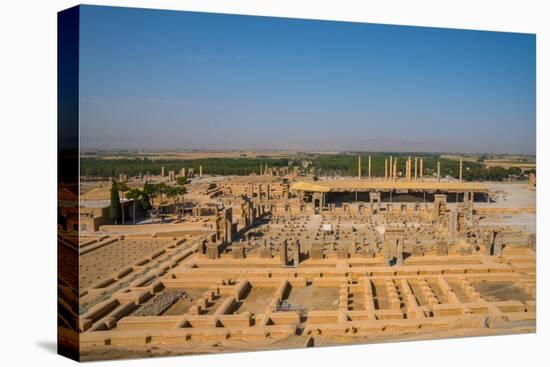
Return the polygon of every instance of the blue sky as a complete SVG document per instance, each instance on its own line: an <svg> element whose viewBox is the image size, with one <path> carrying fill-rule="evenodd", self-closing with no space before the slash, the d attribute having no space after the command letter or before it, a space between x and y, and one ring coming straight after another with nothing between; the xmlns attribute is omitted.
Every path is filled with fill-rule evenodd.
<svg viewBox="0 0 550 367"><path fill-rule="evenodd" d="M80 79L81 148L113 149L266 149L472 152L535 153L535 35L323 21L106 7L83 6L81 14Z"/></svg>

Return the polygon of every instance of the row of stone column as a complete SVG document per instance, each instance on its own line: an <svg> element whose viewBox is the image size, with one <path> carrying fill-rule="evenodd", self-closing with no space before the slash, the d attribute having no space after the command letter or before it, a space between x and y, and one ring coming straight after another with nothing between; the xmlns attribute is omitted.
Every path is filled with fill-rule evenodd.
<svg viewBox="0 0 550 367"><path fill-rule="evenodd" d="M358 158L358 178L361 179L362 177L362 159L360 155ZM371 157L369 154L368 159L368 176L367 176L370 181L371 177Z"/></svg>
<svg viewBox="0 0 550 367"><path fill-rule="evenodd" d="M420 180L421 182L423 179L423 158L414 157L414 173L413 170L413 162L411 156L409 156L406 161L405 174L405 180L408 182L412 181L414 175L414 181ZM384 177L385 181L393 181L397 180L397 157L389 156L391 157L385 159L385 175ZM463 180L463 160L461 157L459 164L459 181L462 182ZM441 165L439 160L437 163L437 181L440 182L441 176ZM369 160L370 163L370 157Z"/></svg>
<svg viewBox="0 0 550 367"><path fill-rule="evenodd" d="M385 175L384 177L385 181L393 181L397 180L397 164L398 158L391 156L385 159ZM423 158L414 157L414 180L423 180ZM412 181L413 175L413 168L412 159L410 155L406 161L405 177L406 181Z"/></svg>

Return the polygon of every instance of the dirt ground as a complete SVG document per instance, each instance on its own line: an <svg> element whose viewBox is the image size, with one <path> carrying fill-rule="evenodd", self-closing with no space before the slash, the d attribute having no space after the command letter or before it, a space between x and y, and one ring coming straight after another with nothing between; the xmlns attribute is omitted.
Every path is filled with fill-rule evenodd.
<svg viewBox="0 0 550 367"><path fill-rule="evenodd" d="M291 306L307 308L308 311L319 310L336 310L338 307L339 288L335 287L314 287L311 285L304 287L293 287L290 292L286 300Z"/></svg>
<svg viewBox="0 0 550 367"><path fill-rule="evenodd" d="M482 281L477 282L472 282L472 284L476 290L480 293L482 297L488 301L502 301L517 300L523 302L534 299L523 290L512 282Z"/></svg>
<svg viewBox="0 0 550 367"><path fill-rule="evenodd" d="M185 298L181 298L171 305L162 315L182 315L186 314L191 306L196 303L196 300L203 294L207 291L207 288L190 288L183 290L187 295Z"/></svg>
<svg viewBox="0 0 550 367"><path fill-rule="evenodd" d="M235 312L240 313L245 312L249 312L254 314L263 313L266 309L270 302L276 289L271 287L253 287L249 293L243 301L239 302L238 308L235 309Z"/></svg>
<svg viewBox="0 0 550 367"><path fill-rule="evenodd" d="M130 240L120 240L84 254L80 256L80 288L84 289L122 269L135 263L158 250L167 246L171 242L168 240L145 239L141 240L128 239Z"/></svg>

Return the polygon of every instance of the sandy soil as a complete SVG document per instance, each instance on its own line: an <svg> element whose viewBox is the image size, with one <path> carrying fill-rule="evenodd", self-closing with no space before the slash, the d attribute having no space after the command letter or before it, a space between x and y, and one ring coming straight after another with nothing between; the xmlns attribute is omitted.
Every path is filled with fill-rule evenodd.
<svg viewBox="0 0 550 367"><path fill-rule="evenodd" d="M92 251L80 256L80 288L84 289L120 270L142 259L156 251L165 247L171 242L168 240L146 239L127 239L117 241Z"/></svg>
<svg viewBox="0 0 550 367"><path fill-rule="evenodd" d="M254 314L263 313L266 309L270 302L276 289L269 287L252 287L251 290L243 301L239 302L238 308L233 311L237 313L249 312Z"/></svg>
<svg viewBox="0 0 550 367"><path fill-rule="evenodd" d="M208 290L205 288L191 288L184 290L186 297L182 297L174 303L168 308L164 311L163 315L182 315L186 314L191 306L196 303L196 300L203 294Z"/></svg>
<svg viewBox="0 0 550 367"><path fill-rule="evenodd" d="M521 287L519 287L512 282L498 282L494 281L490 282L484 281L479 281L477 282L472 282L472 284L476 290L480 293L483 298L490 302L497 301L502 301L517 300L523 302L534 299L530 295L525 292Z"/></svg>
<svg viewBox="0 0 550 367"><path fill-rule="evenodd" d="M339 288L335 287L314 287L310 285L305 287L293 287L290 292L286 300L292 307L301 307L306 308L310 311L317 310L336 310L338 307Z"/></svg>

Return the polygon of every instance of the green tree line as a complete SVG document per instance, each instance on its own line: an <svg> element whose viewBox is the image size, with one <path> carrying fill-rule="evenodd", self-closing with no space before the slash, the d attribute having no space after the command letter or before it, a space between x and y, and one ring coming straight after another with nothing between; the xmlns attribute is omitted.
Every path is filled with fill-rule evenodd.
<svg viewBox="0 0 550 367"><path fill-rule="evenodd" d="M285 167L289 165L289 160L285 158L278 159L262 158L255 159L247 158L211 158L188 160L167 160L165 159L155 160L140 158L104 159L93 157L83 157L80 161L81 176L104 177L102 178L117 177L121 172L130 176L135 176L149 172L154 175L161 174L161 167L165 167L165 174L172 170L178 172L184 167L187 169L193 168L195 174L199 174L199 168L201 165L204 173L222 175L247 175L253 173L259 173L260 165L271 167Z"/></svg>
<svg viewBox="0 0 550 367"><path fill-rule="evenodd" d="M135 176L149 172L155 175L161 174L161 167L165 167L165 173L171 170L178 172L183 166L187 169L192 168L197 175L201 165L204 173L220 175L247 175L260 172L260 166L281 167L300 165L301 162L284 158L211 158L188 160L171 160L167 159L153 160L146 158L131 158L103 159L95 157L83 157L80 162L81 176L87 176L108 178L117 177L121 172L130 176ZM357 176L358 170L358 154L338 154L334 155L314 155L301 157L301 159L310 161L317 174L331 176L337 175L346 176ZM488 180L504 180L511 176L524 180L532 170L522 173L521 169L517 167L506 168L502 167L484 167L481 162L463 161L463 179L467 181ZM437 162L440 161L441 177L448 176L459 178L459 161L443 158L438 155L424 155L418 157L418 169L420 169L420 158L424 159L423 164L424 177L435 176L437 172ZM384 160L392 156L397 159L397 171L404 175L409 154L413 160L412 172L414 176L414 153L371 153L371 177L383 177L385 168ZM362 158L362 174L364 178L368 175L368 153L360 154Z"/></svg>

